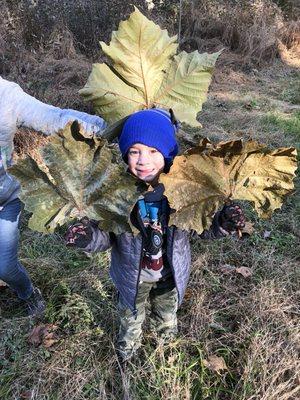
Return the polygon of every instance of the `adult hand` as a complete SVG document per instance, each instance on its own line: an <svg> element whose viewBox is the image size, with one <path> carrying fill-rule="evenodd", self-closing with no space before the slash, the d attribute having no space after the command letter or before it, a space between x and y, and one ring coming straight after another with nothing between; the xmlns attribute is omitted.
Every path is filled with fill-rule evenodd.
<svg viewBox="0 0 300 400"><path fill-rule="evenodd" d="M107 127L106 123L101 117L70 109L62 109L59 114L60 116L60 127L64 127L67 123L77 121L80 125L82 134L87 137L100 137L103 130Z"/></svg>

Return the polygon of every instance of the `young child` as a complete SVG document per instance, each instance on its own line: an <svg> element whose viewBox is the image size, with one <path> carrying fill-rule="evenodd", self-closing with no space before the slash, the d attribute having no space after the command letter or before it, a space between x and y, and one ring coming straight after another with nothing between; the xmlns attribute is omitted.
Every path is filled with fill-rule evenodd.
<svg viewBox="0 0 300 400"><path fill-rule="evenodd" d="M159 109L150 109L137 112L129 117L124 124L119 140L120 150L130 172L138 178L151 184L154 189L138 201L130 215L131 221L140 232L136 237L130 233L117 234L102 232L95 223L85 220L70 227L66 236L67 244L81 248L87 252L104 251L112 247L110 274L119 294L118 308L120 319L120 327L118 339L118 352L123 360L128 360L141 345L142 324L145 318L145 303L149 297L151 306L150 323L157 333L166 339L171 338L177 333L177 309L183 299L190 272L191 258L188 232L168 224L170 211L167 199L163 194L163 186L158 184L158 179L161 172L168 171L178 151L176 139L176 122L171 114ZM215 215L211 229L199 235L205 239L214 239L224 237L244 225L245 220L239 205L226 206Z"/></svg>

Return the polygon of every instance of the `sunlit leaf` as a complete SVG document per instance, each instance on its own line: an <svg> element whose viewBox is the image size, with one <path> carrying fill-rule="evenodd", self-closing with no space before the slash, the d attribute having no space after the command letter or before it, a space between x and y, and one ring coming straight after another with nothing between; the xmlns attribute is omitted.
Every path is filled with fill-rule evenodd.
<svg viewBox="0 0 300 400"><path fill-rule="evenodd" d="M111 41L108 46L104 42L100 42L103 51L112 61L114 68L128 84L138 89L144 98L144 103L148 106L160 87L165 75L165 71L169 66L171 56L175 55L178 45L176 42L177 36L169 37L168 33L153 22L149 20L135 7L135 11L130 15L129 19L120 23L118 30L112 33Z"/></svg>
<svg viewBox="0 0 300 400"><path fill-rule="evenodd" d="M86 99L92 101L95 111L105 119L108 123L112 123L140 109L147 108L143 98L136 89L128 85L122 80L105 64L98 64L93 65L92 73L91 73L85 86L80 92Z"/></svg>
<svg viewBox="0 0 300 400"><path fill-rule="evenodd" d="M200 233L210 226L214 214L226 201L235 200L248 200L253 204L259 216L263 218L269 218L274 210L281 207L284 197L294 189L293 180L296 168L296 150L293 148L279 149L272 151L266 149L261 145L253 141L244 143L240 140L220 143L214 146L206 139L197 147L183 155L175 158L174 163L169 173L160 175L160 182L164 184L166 190L165 193L169 200L171 207L177 211L171 216L171 223L184 229L192 229Z"/></svg>
<svg viewBox="0 0 300 400"><path fill-rule="evenodd" d="M202 105L206 100L208 88L211 81L214 66L220 52L209 54L208 53L200 54L196 51L190 53L182 52L175 57L168 71L160 89L154 99L154 103L159 106L165 108L172 108L176 115L182 122L186 122L192 126L198 126L200 125L196 119L197 113L202 109Z"/></svg>
<svg viewBox="0 0 300 400"><path fill-rule="evenodd" d="M93 69L86 85L79 93L92 102L96 112L109 122L113 123L138 110L155 107L173 108L178 119L193 126L200 126L195 117L201 109L206 97L214 66L220 52L209 54L195 51L189 54L185 52L176 55L177 46L176 36L170 37L167 32L145 17L136 7L129 19L120 23L118 30L113 32L110 44L101 43L103 51L111 59L111 65L101 64L94 64Z"/></svg>

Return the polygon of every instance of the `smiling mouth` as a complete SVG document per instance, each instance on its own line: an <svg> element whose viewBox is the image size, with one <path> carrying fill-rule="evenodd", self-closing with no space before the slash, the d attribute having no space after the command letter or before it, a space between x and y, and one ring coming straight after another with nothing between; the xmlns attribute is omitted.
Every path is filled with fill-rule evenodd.
<svg viewBox="0 0 300 400"><path fill-rule="evenodd" d="M155 170L153 169L149 170L145 170L141 171L142 170L137 170L138 174L145 175L146 174L150 174Z"/></svg>

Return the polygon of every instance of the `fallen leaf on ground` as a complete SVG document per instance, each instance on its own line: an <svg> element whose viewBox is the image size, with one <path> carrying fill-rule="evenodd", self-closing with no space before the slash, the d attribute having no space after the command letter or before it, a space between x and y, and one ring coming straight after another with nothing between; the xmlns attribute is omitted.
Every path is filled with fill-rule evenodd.
<svg viewBox="0 0 300 400"><path fill-rule="evenodd" d="M236 273L238 273L242 275L242 276L246 278L252 276L253 273L251 269L247 267L239 267L241 268L236 268Z"/></svg>
<svg viewBox="0 0 300 400"><path fill-rule="evenodd" d="M27 390L20 393L20 398L23 399L31 399L33 395L33 391L31 390Z"/></svg>
<svg viewBox="0 0 300 400"><path fill-rule="evenodd" d="M42 325L35 326L32 330L28 337L28 342L33 345L37 347L37 346L42 345L47 348L51 347L52 345L58 341L58 338L56 333L55 332L58 328L59 327L53 324L40 324Z"/></svg>
<svg viewBox="0 0 300 400"><path fill-rule="evenodd" d="M233 266L228 264L225 264L220 267L220 272L221 272L226 275L227 274L234 272L235 272L236 268L236 267Z"/></svg>
<svg viewBox="0 0 300 400"><path fill-rule="evenodd" d="M208 360L203 360L203 365L212 371L219 373L219 371L225 370L229 370L228 369L224 360L223 357L214 356L210 356L209 355Z"/></svg>
<svg viewBox="0 0 300 400"><path fill-rule="evenodd" d="M42 341L41 336L42 338L42 333L43 326L42 325L34 327L30 334L29 334L28 338L28 342L33 345L36 346L40 345Z"/></svg>
<svg viewBox="0 0 300 400"><path fill-rule="evenodd" d="M0 280L0 288L4 288L8 286L4 281Z"/></svg>
<svg viewBox="0 0 300 400"><path fill-rule="evenodd" d="M242 235L244 234L248 235L252 235L254 232L254 224L251 222L247 221L245 224L244 228L242 230L241 228Z"/></svg>
<svg viewBox="0 0 300 400"><path fill-rule="evenodd" d="M270 238L271 234L271 231L266 231L268 230L264 231L263 238L265 239Z"/></svg>

